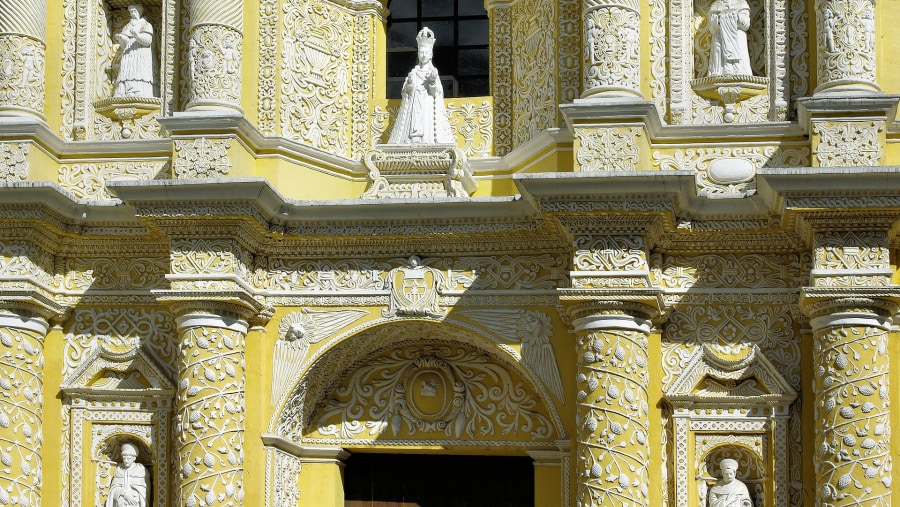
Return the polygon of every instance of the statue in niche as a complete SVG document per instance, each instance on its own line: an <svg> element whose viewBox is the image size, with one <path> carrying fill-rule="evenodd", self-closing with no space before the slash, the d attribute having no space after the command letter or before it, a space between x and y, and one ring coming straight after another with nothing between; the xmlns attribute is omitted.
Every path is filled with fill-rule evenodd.
<svg viewBox="0 0 900 507"><path fill-rule="evenodd" d="M712 37L710 48L709 76L728 75L752 75L747 38L747 31L750 26L750 9L747 0L715 0L710 7L708 15L708 21Z"/></svg>
<svg viewBox="0 0 900 507"><path fill-rule="evenodd" d="M733 459L727 458L721 460L719 464L722 476L709 490L707 507L754 507L748 490L745 484L736 478L738 467L738 462Z"/></svg>
<svg viewBox="0 0 900 507"><path fill-rule="evenodd" d="M439 78L439 72L432 63L433 49L436 40L433 31L424 26L416 37L418 48L418 65L411 70L404 82L401 94L401 105L389 139L389 144L455 144L455 139L451 131L445 106L442 85Z"/></svg>
<svg viewBox="0 0 900 507"><path fill-rule="evenodd" d="M153 89L155 82L152 45L153 37L153 28L149 21L144 17L144 7L139 4L130 4L128 8L130 19L121 32L114 36L119 43L121 54L118 73L115 84L114 97L155 97Z"/></svg>
<svg viewBox="0 0 900 507"><path fill-rule="evenodd" d="M130 443L124 443L120 445L121 463L117 463L110 485L108 498L104 507L148 507L149 474L145 466L136 462L138 451L137 447Z"/></svg>

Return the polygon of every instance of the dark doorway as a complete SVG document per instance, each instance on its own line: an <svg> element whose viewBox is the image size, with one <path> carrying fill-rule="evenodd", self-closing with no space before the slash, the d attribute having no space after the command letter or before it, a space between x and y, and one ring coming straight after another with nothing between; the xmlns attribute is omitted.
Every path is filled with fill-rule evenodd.
<svg viewBox="0 0 900 507"><path fill-rule="evenodd" d="M529 457L514 457L355 453L345 463L345 507L534 507L534 471L532 461Z"/></svg>

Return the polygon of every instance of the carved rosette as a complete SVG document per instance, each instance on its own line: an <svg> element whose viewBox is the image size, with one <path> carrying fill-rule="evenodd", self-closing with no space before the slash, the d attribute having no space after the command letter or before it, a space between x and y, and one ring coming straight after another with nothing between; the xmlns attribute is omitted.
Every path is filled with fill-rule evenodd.
<svg viewBox="0 0 900 507"><path fill-rule="evenodd" d="M814 334L815 398L815 457L817 504L835 506L865 506L888 505L890 501L891 480L889 384L888 317L897 312L897 305L886 299L855 297L816 300L815 290L806 289L804 310L810 315Z"/></svg>
<svg viewBox="0 0 900 507"><path fill-rule="evenodd" d="M819 0L816 4L818 55L817 60L818 84L814 94L842 92L880 92L876 77L875 25L874 2L870 0L851 0L847 1Z"/></svg>
<svg viewBox="0 0 900 507"><path fill-rule="evenodd" d="M640 11L638 3L633 0L585 0L583 6L583 28L585 36L584 66L584 91L581 98L586 98L601 94L611 96L643 97L640 91Z"/></svg>
<svg viewBox="0 0 900 507"><path fill-rule="evenodd" d="M0 505L41 506L41 466L43 386L43 343L48 327L46 320L9 313L0 313L0 399L0 439L3 443L0 451Z"/></svg>
<svg viewBox="0 0 900 507"><path fill-rule="evenodd" d="M591 171L627 171L636 170L640 159L640 144L635 140L643 135L643 129L636 127L613 127L609 128L576 129L575 134L578 141L578 145L576 154L577 170L582 172Z"/></svg>
<svg viewBox="0 0 900 507"><path fill-rule="evenodd" d="M650 324L647 318L652 310L639 304L623 304L572 311L577 335L577 393L576 397L578 506L649 506L649 487L648 466L650 450L648 440L649 414L648 396L649 374L647 369ZM593 313L582 317L586 310Z"/></svg>
<svg viewBox="0 0 900 507"><path fill-rule="evenodd" d="M0 115L25 113L43 118L45 81L44 77L45 55L45 47L44 43L27 36L7 33L0 33ZM0 22L4 14L0 11Z"/></svg>
<svg viewBox="0 0 900 507"><path fill-rule="evenodd" d="M246 322L209 315L190 314L179 319L180 342L179 381L176 399L176 444L180 480L179 505L185 507L242 505L244 494L243 478L245 413L245 378L244 355Z"/></svg>
<svg viewBox="0 0 900 507"><path fill-rule="evenodd" d="M242 33L235 28L214 24L203 24L192 28L190 39L190 73L192 77L190 89L191 99L186 109L207 109L228 108L240 111L241 83Z"/></svg>
<svg viewBox="0 0 900 507"><path fill-rule="evenodd" d="M228 174L232 165L228 157L228 151L231 145L231 138L219 139L197 138L198 139L174 140L175 154L173 168L176 178L181 179L222 177Z"/></svg>
<svg viewBox="0 0 900 507"><path fill-rule="evenodd" d="M0 182L13 182L25 180L28 176L29 172L29 165L26 157L28 153L28 143L0 143Z"/></svg>
<svg viewBox="0 0 900 507"><path fill-rule="evenodd" d="M879 119L874 121L816 121L812 122L813 133L819 135L819 141L815 149L815 160L820 167L834 167L873 166L880 165L883 154L883 141L884 121Z"/></svg>

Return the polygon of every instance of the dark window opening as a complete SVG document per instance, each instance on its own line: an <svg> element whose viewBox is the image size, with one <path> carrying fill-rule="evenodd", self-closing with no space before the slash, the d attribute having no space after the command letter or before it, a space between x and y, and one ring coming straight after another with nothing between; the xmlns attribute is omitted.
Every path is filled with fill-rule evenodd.
<svg viewBox="0 0 900 507"><path fill-rule="evenodd" d="M468 97L489 95L489 26L487 13L483 5L483 0L389 0L388 7L390 11L387 27L387 98L400 98L402 85L407 74L417 64L417 50L416 35L421 28L428 27L435 33L436 42L433 51L433 63L440 73L445 97Z"/></svg>
<svg viewBox="0 0 900 507"><path fill-rule="evenodd" d="M534 507L534 471L532 459L525 457L353 453L346 463L344 473L345 507Z"/></svg>

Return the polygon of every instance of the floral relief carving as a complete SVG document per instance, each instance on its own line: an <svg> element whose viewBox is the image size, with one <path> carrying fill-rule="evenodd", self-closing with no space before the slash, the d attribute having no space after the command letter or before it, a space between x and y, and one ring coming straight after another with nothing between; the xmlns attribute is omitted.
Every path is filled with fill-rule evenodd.
<svg viewBox="0 0 900 507"><path fill-rule="evenodd" d="M180 275L226 275L233 274L245 279L252 264L252 255L232 241L228 240L189 239L173 241L170 261L172 273Z"/></svg>
<svg viewBox="0 0 900 507"><path fill-rule="evenodd" d="M29 37L13 34L0 34L0 69L0 108L10 107L27 109L42 114L45 90L44 77L45 53L44 45ZM12 16L16 14L10 13L6 15Z"/></svg>
<svg viewBox="0 0 900 507"><path fill-rule="evenodd" d="M175 431L177 446L177 462L180 478L180 498L185 506L220 506L241 505L245 493L243 479L245 410L245 363L244 358L245 336L242 332L213 327L189 327L180 332L182 353L180 358Z"/></svg>
<svg viewBox="0 0 900 507"><path fill-rule="evenodd" d="M377 355L349 374L333 392L332 396L318 411L314 418L316 433L322 437L344 441L362 437L383 439L492 438L503 436L514 439L548 441L556 435L550 420L542 413L539 401L512 372L486 355L462 344L435 342L429 344L411 345Z"/></svg>
<svg viewBox="0 0 900 507"><path fill-rule="evenodd" d="M890 428L888 346L888 334L885 330L859 326L839 326L816 332L814 363L816 368L814 390L815 394L816 488L823 501L833 505L875 506L888 504L890 498L892 481L892 461L890 453Z"/></svg>
<svg viewBox="0 0 900 507"><path fill-rule="evenodd" d="M299 504L301 492L298 485L298 476L302 469L302 462L297 457L282 451L275 449L267 452L267 460L271 462L270 472L267 476L267 490L272 492L271 498L266 498L266 506L276 507ZM271 478L271 487L269 484Z"/></svg>
<svg viewBox="0 0 900 507"><path fill-rule="evenodd" d="M281 107L279 112L282 135L337 155L349 156L351 137L350 120L352 113L351 75L349 58L354 34L353 16L321 0L291 0L283 4L284 15L282 35L284 41L281 69Z"/></svg>
<svg viewBox="0 0 900 507"><path fill-rule="evenodd" d="M627 0L610 2L595 1L585 2L585 57L587 65L585 69L585 88L588 93L591 89L609 88L633 91L640 90L639 32L640 12L637 2Z"/></svg>
<svg viewBox="0 0 900 507"><path fill-rule="evenodd" d="M107 200L113 198L104 185L109 181L118 181L123 180L144 181L156 179L165 168L166 164L162 162L115 162L107 163L63 164L59 166L59 185L73 194L76 198L91 201Z"/></svg>
<svg viewBox="0 0 900 507"><path fill-rule="evenodd" d="M845 270L858 270L874 268L890 269L890 254L888 246L888 236L886 232L866 231L826 231L816 233L815 240L814 256L815 268L820 269Z"/></svg>
<svg viewBox="0 0 900 507"><path fill-rule="evenodd" d="M576 417L578 447L577 456L578 504L584 506L649 506L649 479L648 470L649 454L648 435L649 421L648 388L649 380L647 348L649 344L647 335L641 331L619 330L604 330L585 334L578 338Z"/></svg>
<svg viewBox="0 0 900 507"><path fill-rule="evenodd" d="M189 45L190 104L188 108L197 105L213 105L235 107L240 104L241 88L241 66L243 35L235 29L224 25L203 24L194 27L190 32Z"/></svg>
<svg viewBox="0 0 900 507"><path fill-rule="evenodd" d="M276 95L278 24L278 0L259 0L259 57L258 128L263 135L270 136L275 135Z"/></svg>
<svg viewBox="0 0 900 507"><path fill-rule="evenodd" d="M479 157L490 156L493 148L493 111L489 102L484 101L480 105L470 102L464 102L457 105L451 102L447 104L447 110L451 130L457 134L457 139L462 138L464 144L461 149L467 157Z"/></svg>
<svg viewBox="0 0 900 507"><path fill-rule="evenodd" d="M575 133L578 143L576 157L578 170L582 172L599 171L627 171L636 170L640 154L640 148L636 138L643 136L643 130L638 127L619 128L577 129Z"/></svg>
<svg viewBox="0 0 900 507"><path fill-rule="evenodd" d="M581 17L581 0L559 0L559 31L557 49L558 53L559 103L572 103L579 96L581 85L581 53L582 49L580 33Z"/></svg>
<svg viewBox="0 0 900 507"><path fill-rule="evenodd" d="M818 0L816 4L817 44L821 49L817 58L820 89L842 84L865 84L877 90L876 79L876 60L874 40L874 3L868 0L853 0L846 2L838 2L830 0Z"/></svg>
<svg viewBox="0 0 900 507"><path fill-rule="evenodd" d="M34 331L9 327L0 327L0 375L0 436L4 443L0 452L0 461L4 465L0 470L0 503L18 505L28 507L41 505L41 472L43 433L43 346L44 336Z"/></svg>
<svg viewBox="0 0 900 507"><path fill-rule="evenodd" d="M298 291L324 292L337 291L367 290L376 291L382 290L387 286L386 275L391 268L390 264L370 260L322 261L302 259L297 260L277 259L268 259L269 264L266 269L257 271L253 276L254 287L263 290Z"/></svg>
<svg viewBox="0 0 900 507"><path fill-rule="evenodd" d="M0 143L0 182L15 182L25 180L29 174L29 165L26 157L29 150L29 143Z"/></svg>
<svg viewBox="0 0 900 507"><path fill-rule="evenodd" d="M498 156L504 156L513 148L512 135L513 88L512 53L513 48L512 37L512 8L505 4L495 4L490 17L490 45L492 68L492 80L491 93L494 98L495 119L494 124L495 151Z"/></svg>
<svg viewBox="0 0 900 507"><path fill-rule="evenodd" d="M546 0L526 0L512 4L512 42L513 54L512 73L515 79L513 86L515 91L512 95L513 147L523 144L545 129L555 125L557 105L556 94L556 60L553 56L556 44L553 30L549 30L557 16L554 7L554 3Z"/></svg>
<svg viewBox="0 0 900 507"><path fill-rule="evenodd" d="M815 149L815 156L819 166L826 167L873 166L880 164L882 157L882 144L880 140L880 134L884 129L884 121L848 121L834 122L816 121L812 123L813 132L821 137Z"/></svg>
<svg viewBox="0 0 900 507"><path fill-rule="evenodd" d="M677 289L718 288L788 288L802 286L803 280L804 268L808 267L808 260L797 254L778 254L766 255L756 254L736 255L664 256L656 254L651 257L651 277L654 286Z"/></svg>
<svg viewBox="0 0 900 507"><path fill-rule="evenodd" d="M128 291L141 291L153 288L160 289L166 286L165 274L168 272L169 264L167 260L162 258L87 258L79 257L77 258L66 258L64 267L65 271L61 286L65 289L72 291L85 291L89 289L97 289Z"/></svg>
<svg viewBox="0 0 900 507"><path fill-rule="evenodd" d="M232 138L220 139L197 138L197 139L174 140L175 158L173 167L176 178L213 178L227 175L232 165L228 156L228 150L231 146Z"/></svg>
<svg viewBox="0 0 900 507"><path fill-rule="evenodd" d="M377 17L370 13L353 15L353 69L351 86L353 95L352 115L352 156L356 158L362 155L369 146L365 125L368 117L369 98L373 85L372 81L374 74L371 69L372 55L376 30Z"/></svg>

